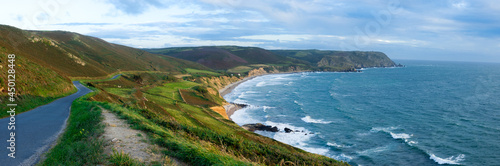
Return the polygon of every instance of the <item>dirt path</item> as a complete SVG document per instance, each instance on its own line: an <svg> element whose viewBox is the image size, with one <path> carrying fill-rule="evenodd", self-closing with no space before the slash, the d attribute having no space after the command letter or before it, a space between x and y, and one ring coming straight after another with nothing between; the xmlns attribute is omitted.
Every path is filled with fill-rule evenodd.
<svg viewBox="0 0 500 166"><path fill-rule="evenodd" d="M110 156L113 154L113 149L118 152L122 152L129 155L130 157L147 165L151 165L153 163L158 163L165 164L165 155L161 154L162 148L154 144L150 144L146 134L142 131L131 129L125 120L119 118L114 114L108 110L102 109L102 114L104 117L103 123L105 124L105 131L103 135L104 140L106 141L106 145L104 153ZM167 165L178 165L172 160L169 162L167 161ZM168 158L167 156L167 160L171 160Z"/></svg>

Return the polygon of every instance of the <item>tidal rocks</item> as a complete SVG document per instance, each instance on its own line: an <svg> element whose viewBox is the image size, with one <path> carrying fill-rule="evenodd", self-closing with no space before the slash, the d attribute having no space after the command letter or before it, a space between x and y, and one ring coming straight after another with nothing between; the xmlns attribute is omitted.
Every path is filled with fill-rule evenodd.
<svg viewBox="0 0 500 166"><path fill-rule="evenodd" d="M260 123L255 123L257 124L246 124L242 126L245 129L249 131L253 132L257 130L264 131L274 132L278 132L280 130L275 126L270 126L264 125Z"/></svg>
<svg viewBox="0 0 500 166"><path fill-rule="evenodd" d="M285 132L288 133L293 132L293 130L288 128L284 128Z"/></svg>

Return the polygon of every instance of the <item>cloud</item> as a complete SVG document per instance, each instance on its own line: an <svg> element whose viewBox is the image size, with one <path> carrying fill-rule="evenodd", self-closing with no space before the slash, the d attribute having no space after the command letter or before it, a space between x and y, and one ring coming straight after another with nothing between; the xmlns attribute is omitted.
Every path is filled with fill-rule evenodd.
<svg viewBox="0 0 500 166"><path fill-rule="evenodd" d="M462 1L458 1L452 2L452 6L457 9L461 9L459 10L465 9L468 5L465 1L461 0Z"/></svg>
<svg viewBox="0 0 500 166"><path fill-rule="evenodd" d="M431 56L449 55L470 52L496 58L500 62L500 57L496 54L500 37L500 4L487 0L478 0L474 1L464 0L431 1L423 0L406 1L396 0L374 0L370 1L358 0L292 0L280 1L258 0L251 1L239 0L186 0L176 1L144 0L112 0L102 1L96 0L80 1L58 0L50 1L21 0L17 1L7 1L0 6L0 23L33 30L66 30L103 38L108 41L135 47L195 46L200 45L237 45L287 49L319 49L340 50L348 48L350 50L373 50L393 53L396 58L408 55L418 55L409 52L426 53L415 58L424 58L437 59Z"/></svg>
<svg viewBox="0 0 500 166"><path fill-rule="evenodd" d="M114 5L117 9L129 14L135 15L143 13L151 7L164 7L165 5L161 2L158 0L108 0L110 3Z"/></svg>

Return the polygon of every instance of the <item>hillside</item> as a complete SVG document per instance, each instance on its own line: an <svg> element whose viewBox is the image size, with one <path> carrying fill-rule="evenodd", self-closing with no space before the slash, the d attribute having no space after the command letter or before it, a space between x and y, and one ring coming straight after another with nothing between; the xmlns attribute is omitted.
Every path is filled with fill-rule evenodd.
<svg viewBox="0 0 500 166"><path fill-rule="evenodd" d="M12 54L16 55L15 61L16 69L16 96L19 107L17 110L18 113L26 111L40 105L45 104L57 98L70 94L76 90L72 84L70 78L81 77L105 77L113 73L123 71L154 71L174 73L178 73L185 72L185 68L211 70L199 64L171 57L152 54L145 51L124 46L109 43L97 38L82 35L75 33L59 31L28 31L9 26L0 25L0 69L2 73L0 76L0 100L5 101L7 94L7 55ZM2 112L0 112L0 118L7 115L2 106Z"/></svg>
<svg viewBox="0 0 500 166"><path fill-rule="evenodd" d="M394 63L388 56L381 52L377 52L371 51L367 52L359 51L333 51L311 50L272 50L273 53L280 55L294 58L306 61L312 65L320 68L323 70L337 70L354 69L374 67L392 67L399 66Z"/></svg>
<svg viewBox="0 0 500 166"><path fill-rule="evenodd" d="M145 50L154 53L161 54L170 56L195 62L216 70L229 71L227 72L234 73L247 72L253 68L267 66L301 66L308 67L304 61L275 54L267 50L261 48L253 47L223 46L208 46L206 47L185 47L173 48L151 49L147 49Z"/></svg>
<svg viewBox="0 0 500 166"><path fill-rule="evenodd" d="M120 71L150 71L181 72L185 68L208 69L195 63L165 56L160 56L149 53L145 51L115 44L109 43L101 39L70 32L58 31L24 31L13 27L5 26L0 26L0 47L12 53L29 59L36 63L51 69L64 76L73 77L97 77Z"/></svg>
<svg viewBox="0 0 500 166"><path fill-rule="evenodd" d="M392 67L397 65L382 52L342 51L301 50L266 50L261 48L251 47L223 46L212 46L210 47L185 47L173 48L151 49L146 49L148 52L166 55L195 62L216 70L232 73L246 73L251 70L263 67L267 71L277 70L283 72L296 71L289 68L295 69L300 68L300 71L356 71L356 69L370 67Z"/></svg>
<svg viewBox="0 0 500 166"><path fill-rule="evenodd" d="M145 51L106 42L100 39L69 32L55 31L27 31L8 26L0 26L0 58L2 72L7 73L7 55L16 54L16 97L18 106L16 113L20 113L75 92L70 80L79 80L94 90L94 92L74 102L72 106L68 128L53 149L47 153L47 158L39 165L107 165L113 163L117 165L141 165L141 161L134 161L127 154L115 153L108 155L103 154L104 148L102 137L101 109L105 108L126 119L133 128L144 131L151 142L165 149L158 152L163 154L165 159L171 158L193 165L348 165L324 156L309 153L266 137L244 130L233 122L225 118L210 108L222 106L225 102L216 89L201 81L202 77L187 77L191 74L205 75L209 77L226 77L227 73L218 73L209 68L197 63L168 56L154 54ZM234 61L252 65L258 62L264 62L269 64L259 64L254 67L274 65L275 69L296 69L290 58L283 57L258 48L247 50L239 50L233 47L224 56L232 57ZM3 100L6 96L6 75L2 74L0 78ZM116 79L103 79L117 73L123 74ZM255 54L262 54L264 58L254 57ZM1 107L5 114L5 107ZM273 64L278 62L281 66Z"/></svg>

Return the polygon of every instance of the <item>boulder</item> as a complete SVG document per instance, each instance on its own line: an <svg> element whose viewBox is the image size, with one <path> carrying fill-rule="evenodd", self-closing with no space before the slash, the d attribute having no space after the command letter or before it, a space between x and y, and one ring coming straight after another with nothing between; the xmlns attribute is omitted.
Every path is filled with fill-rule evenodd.
<svg viewBox="0 0 500 166"><path fill-rule="evenodd" d="M253 132L257 130L263 131L274 132L278 132L279 130L275 125L274 127L272 126L264 125L260 123L256 123L258 124L246 124L242 126L245 129L249 131Z"/></svg>

